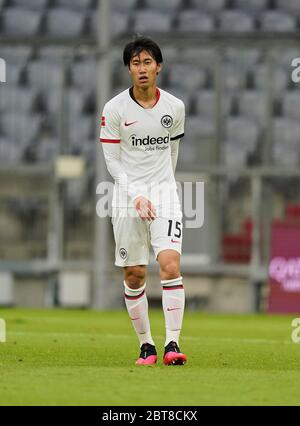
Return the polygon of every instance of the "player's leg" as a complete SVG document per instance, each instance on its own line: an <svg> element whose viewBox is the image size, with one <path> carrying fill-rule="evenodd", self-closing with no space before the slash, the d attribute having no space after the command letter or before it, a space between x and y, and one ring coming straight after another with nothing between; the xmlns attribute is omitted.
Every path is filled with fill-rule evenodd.
<svg viewBox="0 0 300 426"><path fill-rule="evenodd" d="M140 265L138 266L129 266L124 268L125 303L134 328L140 343L141 353L139 358L136 363L137 365L154 364L157 360L157 356L154 342L151 335L150 325L148 313L148 302L146 294L146 265Z"/></svg>
<svg viewBox="0 0 300 426"><path fill-rule="evenodd" d="M160 275L162 287L162 302L165 319L166 333L164 363L167 365L178 364L176 365L184 364L187 360L186 355L180 352L179 345L179 339L183 321L185 301L185 296L182 278L180 271L180 254L176 251L172 249L167 249L160 252L157 257L160 267Z"/></svg>
<svg viewBox="0 0 300 426"><path fill-rule="evenodd" d="M187 359L185 355L180 352L178 345L184 315L185 295L183 283L180 270L180 261L182 241L182 226L181 217L173 219L159 218L152 222L150 229L151 231L151 241L155 255L160 267L160 275L162 287L162 302L165 319L166 333L165 349L164 364L181 364L185 363Z"/></svg>
<svg viewBox="0 0 300 426"><path fill-rule="evenodd" d="M149 230L146 224L137 217L125 214L121 209L115 209L114 216L112 221L116 246L116 265L123 267L124 275L125 302L127 309L141 346L141 353L143 351L143 357L139 357L138 364L153 364L156 360L156 353L154 343L151 334L148 313L148 303L146 295L146 268L149 258Z"/></svg>

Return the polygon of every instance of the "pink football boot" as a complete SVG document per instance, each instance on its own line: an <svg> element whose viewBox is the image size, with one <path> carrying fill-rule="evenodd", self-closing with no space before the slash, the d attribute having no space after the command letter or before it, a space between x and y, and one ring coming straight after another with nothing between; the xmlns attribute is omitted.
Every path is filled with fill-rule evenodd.
<svg viewBox="0 0 300 426"><path fill-rule="evenodd" d="M181 353L179 348L176 342L172 341L165 347L165 351L163 359L163 363L166 365L184 365L187 361L187 357L185 354Z"/></svg>
<svg viewBox="0 0 300 426"><path fill-rule="evenodd" d="M157 361L157 353L155 348L156 347L152 345L147 343L144 343L141 347L141 351L139 359L137 360L135 364L138 365L152 365L156 363Z"/></svg>

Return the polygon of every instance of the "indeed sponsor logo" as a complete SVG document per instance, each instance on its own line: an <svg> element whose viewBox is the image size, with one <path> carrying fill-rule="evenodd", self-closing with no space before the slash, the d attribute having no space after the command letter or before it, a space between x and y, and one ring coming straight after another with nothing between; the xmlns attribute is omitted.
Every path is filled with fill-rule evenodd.
<svg viewBox="0 0 300 426"><path fill-rule="evenodd" d="M136 147L139 146L144 146L157 145L168 144L170 139L170 135L169 135L165 137L150 137L150 135L144 138L137 138L135 134L131 136L132 146Z"/></svg>

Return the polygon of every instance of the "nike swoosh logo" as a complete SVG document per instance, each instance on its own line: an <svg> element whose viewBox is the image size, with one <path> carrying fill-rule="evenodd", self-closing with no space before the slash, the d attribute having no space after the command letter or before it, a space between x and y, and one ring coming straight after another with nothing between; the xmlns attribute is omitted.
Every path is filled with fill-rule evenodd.
<svg viewBox="0 0 300 426"><path fill-rule="evenodd" d="M132 321L137 320L141 318L139 318L131 318L131 320L134 320Z"/></svg>
<svg viewBox="0 0 300 426"><path fill-rule="evenodd" d="M171 242L174 243L180 243L180 241L178 241L171 239Z"/></svg>
<svg viewBox="0 0 300 426"><path fill-rule="evenodd" d="M182 308L167 308L167 311L179 310Z"/></svg>
<svg viewBox="0 0 300 426"><path fill-rule="evenodd" d="M136 121L132 122L129 123L125 122L125 126L127 127L136 123L138 122Z"/></svg>

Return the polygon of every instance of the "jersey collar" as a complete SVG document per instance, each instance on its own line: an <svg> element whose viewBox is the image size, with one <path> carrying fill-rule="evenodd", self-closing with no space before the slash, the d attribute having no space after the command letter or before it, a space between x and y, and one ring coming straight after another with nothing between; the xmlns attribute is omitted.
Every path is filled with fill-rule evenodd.
<svg viewBox="0 0 300 426"><path fill-rule="evenodd" d="M129 90L130 97L132 98L134 102L135 102L141 107L144 109L153 109L156 105L158 102L160 98L160 91L157 87L156 90L156 100L154 104L151 108L145 108L138 102L134 96L133 89L133 87L132 86Z"/></svg>

